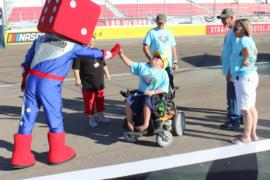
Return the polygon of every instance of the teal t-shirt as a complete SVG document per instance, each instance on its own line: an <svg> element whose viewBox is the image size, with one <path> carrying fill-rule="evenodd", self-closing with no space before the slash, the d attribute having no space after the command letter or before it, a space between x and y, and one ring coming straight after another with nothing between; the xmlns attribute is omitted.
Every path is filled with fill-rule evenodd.
<svg viewBox="0 0 270 180"><path fill-rule="evenodd" d="M172 47L175 46L176 46L176 42L172 32L170 30L166 29L160 29L156 27L157 28L154 28L149 31L148 32L145 38L143 43L148 45L150 47L150 51L152 55L155 50L159 50L162 54L165 54L168 60L168 67L172 67Z"/></svg>
<svg viewBox="0 0 270 180"><path fill-rule="evenodd" d="M150 63L140 63L132 62L130 69L132 74L138 76L139 76L139 88L138 86L139 91L144 92L148 90L154 90L161 89L165 92L168 93L169 87L169 80L167 72L164 69L152 68Z"/></svg>
<svg viewBox="0 0 270 180"><path fill-rule="evenodd" d="M238 40L234 48L233 47L233 52L231 57L231 61L233 62L232 66L232 70L231 75L232 73L232 77L234 80L237 76L242 77L246 76L253 72L257 70L257 68L255 64L257 59L257 55L258 51L257 50L256 45L253 39L249 37L245 36ZM250 67L246 67L242 66L243 59L241 55L241 53L244 48L246 48L250 51L250 55L248 58L252 65Z"/></svg>
<svg viewBox="0 0 270 180"><path fill-rule="evenodd" d="M227 76L229 69L230 68L232 64L231 63L231 57L233 49L237 41L237 39L234 35L234 33L232 29L226 34L224 41L224 43L222 51L221 58L223 74L225 76Z"/></svg>

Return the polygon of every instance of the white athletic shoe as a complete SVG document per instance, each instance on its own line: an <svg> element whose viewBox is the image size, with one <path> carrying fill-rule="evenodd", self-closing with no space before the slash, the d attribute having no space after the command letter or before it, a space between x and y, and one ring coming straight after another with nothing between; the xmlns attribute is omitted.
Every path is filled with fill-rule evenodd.
<svg viewBox="0 0 270 180"><path fill-rule="evenodd" d="M98 122L97 124L96 120L94 116L90 116L92 117L89 117L89 125L93 128L97 127L98 126Z"/></svg>

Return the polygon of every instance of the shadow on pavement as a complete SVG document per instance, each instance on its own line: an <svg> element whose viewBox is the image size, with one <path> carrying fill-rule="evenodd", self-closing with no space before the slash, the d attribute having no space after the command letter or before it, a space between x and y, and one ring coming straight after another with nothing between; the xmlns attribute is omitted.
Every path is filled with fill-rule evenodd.
<svg viewBox="0 0 270 180"><path fill-rule="evenodd" d="M14 106L10 106L6 105L6 106L1 105L0 108L0 115L10 116L9 117L8 119L16 119L17 121L19 117L20 119L21 111L21 107ZM1 119L6 119L8 118L0 118Z"/></svg>
<svg viewBox="0 0 270 180"><path fill-rule="evenodd" d="M226 118L227 114L225 110L215 109L206 108L192 107L177 107L177 109L183 111L185 114L186 122L186 126L184 135L187 136L205 139L210 139L215 140L224 141L228 142L228 137L231 137L231 135L227 135L223 130L221 130L219 126L226 121ZM196 127L201 127L199 126L208 128L213 130L214 131L201 130L197 128L193 128ZM236 131L234 132L240 132L243 130L241 129ZM215 131L218 130L218 132Z"/></svg>
<svg viewBox="0 0 270 180"><path fill-rule="evenodd" d="M268 53L258 53L257 57L258 61L257 59L258 62L263 61L268 61L269 63L270 59L270 54Z"/></svg>
<svg viewBox="0 0 270 180"><path fill-rule="evenodd" d="M84 106L83 102L81 98L74 99L63 99L64 108L66 108L77 112L75 113L63 113L64 120L64 124L66 133L82 136L88 137L96 141L94 142L98 144L109 145L117 142L122 135L122 119L121 115L123 114L124 105L124 101L114 100L105 100L105 115L111 119L111 123L105 124L99 124L99 126L95 128L91 128L88 123L88 118L84 114Z"/></svg>
<svg viewBox="0 0 270 180"><path fill-rule="evenodd" d="M258 167L257 158L256 154L250 154L248 155L240 156L231 158L214 161L211 166L209 170L207 175L206 180L218 180L216 179L223 180L245 180L257 180L258 178Z"/></svg>
<svg viewBox="0 0 270 180"><path fill-rule="evenodd" d="M1 156L0 157L0 170L7 171L12 170L12 168L10 164L10 158L5 158ZM0 140L0 149L2 152L4 148L5 149L8 151L12 152L13 148L13 144L9 143L11 142L5 142L7 141Z"/></svg>
<svg viewBox="0 0 270 180"><path fill-rule="evenodd" d="M208 54L206 52L205 54L193 56L182 57L182 59L181 60L195 67L201 67L216 66L221 65L221 63L220 56ZM259 53L257 57L257 62L269 62L270 60L270 54L266 53Z"/></svg>
<svg viewBox="0 0 270 180"><path fill-rule="evenodd" d="M196 112L200 112L204 113L213 114L225 115L226 117L227 112L226 110L214 109L205 108L195 107L177 107L177 109L184 111Z"/></svg>
<svg viewBox="0 0 270 180"><path fill-rule="evenodd" d="M190 180L188 179L197 180L203 180L201 179L208 180L257 180L259 176L257 158L256 154L250 154L244 156L234 157L226 159L218 160L211 162L202 163L174 168L157 171L146 173L118 178L114 178L121 180L161 180L166 179L170 180L179 179L183 179Z"/></svg>
<svg viewBox="0 0 270 180"><path fill-rule="evenodd" d="M203 67L212 66L216 66L221 64L220 57L220 56L213 55L207 54L202 54L204 55L190 56L186 57L182 57L182 59L181 60L189 64L190 64L195 67Z"/></svg>

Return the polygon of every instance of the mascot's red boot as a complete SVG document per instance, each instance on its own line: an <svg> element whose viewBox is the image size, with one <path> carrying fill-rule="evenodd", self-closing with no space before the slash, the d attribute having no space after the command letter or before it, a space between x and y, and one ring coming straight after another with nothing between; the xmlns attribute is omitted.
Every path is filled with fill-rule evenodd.
<svg viewBox="0 0 270 180"><path fill-rule="evenodd" d="M49 132L48 135L48 140L50 148L48 158L48 162L53 165L55 164L59 164L67 161L75 157L76 156L76 152L70 147L65 145L65 133L53 133Z"/></svg>
<svg viewBox="0 0 270 180"><path fill-rule="evenodd" d="M15 168L25 168L31 166L35 164L35 160L34 156L31 152L31 149L32 135L26 134L15 134L14 137L14 147L11 161L11 165Z"/></svg>

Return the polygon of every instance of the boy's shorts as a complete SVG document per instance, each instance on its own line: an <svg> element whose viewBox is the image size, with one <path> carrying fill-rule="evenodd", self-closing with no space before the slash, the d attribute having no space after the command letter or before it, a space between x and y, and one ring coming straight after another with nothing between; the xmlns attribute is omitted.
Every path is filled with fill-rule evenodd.
<svg viewBox="0 0 270 180"><path fill-rule="evenodd" d="M155 108L155 106L152 102L151 96L147 96L142 93L143 92L139 92L137 93L131 94L126 98L126 102L132 110L133 112L137 113L142 111L143 109L144 104L145 104L152 110L156 109Z"/></svg>
<svg viewBox="0 0 270 180"><path fill-rule="evenodd" d="M256 99L256 87L257 89L259 79L258 76L257 72L254 72L245 77L238 77L236 81L235 82L235 87L237 102L241 110L247 110L253 107L255 107Z"/></svg>

